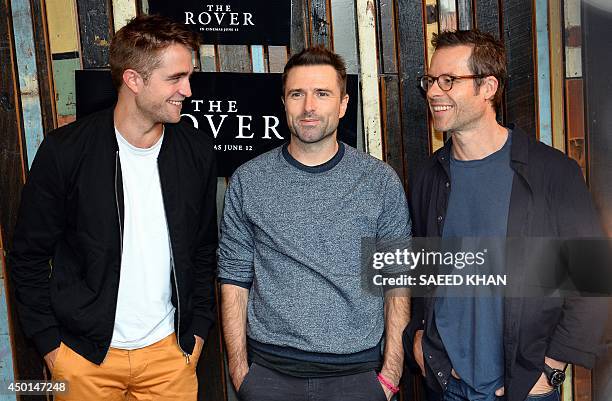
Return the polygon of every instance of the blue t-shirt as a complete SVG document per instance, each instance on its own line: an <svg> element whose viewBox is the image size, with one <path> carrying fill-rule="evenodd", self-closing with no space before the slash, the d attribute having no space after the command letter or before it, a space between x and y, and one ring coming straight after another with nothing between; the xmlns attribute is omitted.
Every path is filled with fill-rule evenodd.
<svg viewBox="0 0 612 401"><path fill-rule="evenodd" d="M435 302L435 319L436 325L454 369L473 393L469 399L479 400L479 395L492 394L497 389L503 386L504 364L503 339L503 300L501 296L482 296L481 291L479 295L455 297L440 297ZM481 160L462 161L451 158L450 164L451 180L451 190L443 232L444 238L472 237L489 238L506 238L508 215L512 182L514 173L510 166L510 154L511 132L507 141L501 149ZM497 257L503 257L500 252L496 252Z"/></svg>

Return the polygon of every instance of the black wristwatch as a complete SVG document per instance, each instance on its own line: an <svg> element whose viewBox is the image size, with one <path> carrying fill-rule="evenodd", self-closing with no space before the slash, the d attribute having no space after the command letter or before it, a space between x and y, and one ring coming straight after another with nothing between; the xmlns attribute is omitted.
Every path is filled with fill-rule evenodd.
<svg viewBox="0 0 612 401"><path fill-rule="evenodd" d="M544 373L546 374L549 384L555 388L561 386L564 381L566 376L563 370L556 369L549 366L545 363L544 366Z"/></svg>

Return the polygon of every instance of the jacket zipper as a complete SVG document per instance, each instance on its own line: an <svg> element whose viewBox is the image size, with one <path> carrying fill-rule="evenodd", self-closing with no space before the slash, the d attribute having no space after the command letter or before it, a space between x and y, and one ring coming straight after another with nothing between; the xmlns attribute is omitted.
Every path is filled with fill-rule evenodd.
<svg viewBox="0 0 612 401"><path fill-rule="evenodd" d="M114 184L115 200L115 204L117 212L119 231L119 242L120 246L119 265L119 269L121 270L122 257L123 253L123 229L120 211L118 195L117 183L118 179L119 159L119 152L117 149L116 154L115 161ZM103 363L108 355L108 348L107 352L103 360ZM117 287L117 295L118 297L119 284ZM110 343L108 347L110 348ZM119 279L120 281L120 274Z"/></svg>
<svg viewBox="0 0 612 401"><path fill-rule="evenodd" d="M190 354L184 351L180 343L180 321L181 323L180 314L180 296L178 287L178 283L176 274L173 253L173 249L172 240L168 223L167 215L167 211L165 205L163 190L162 191L162 202L165 213L166 226L169 240L170 249L170 258L171 268L174 280L175 290L176 288L177 308L178 321L177 328L177 344L179 348L185 357L187 365L190 363ZM160 189L162 184L161 174L159 170L159 162L158 164L158 173L160 184Z"/></svg>
<svg viewBox="0 0 612 401"><path fill-rule="evenodd" d="M114 185L115 193L115 197L117 212L119 226L120 238L120 257L119 261L121 265L121 262L123 250L123 239L122 224L118 196L117 183L118 173L119 151L116 151L115 168L115 176Z"/></svg>

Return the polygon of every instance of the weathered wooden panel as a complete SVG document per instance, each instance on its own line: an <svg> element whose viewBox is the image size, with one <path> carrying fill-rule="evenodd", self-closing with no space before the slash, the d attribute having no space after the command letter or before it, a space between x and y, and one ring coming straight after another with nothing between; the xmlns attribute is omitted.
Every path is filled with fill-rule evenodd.
<svg viewBox="0 0 612 401"><path fill-rule="evenodd" d="M564 109L563 89L564 85L564 74L563 51L562 32L563 28L561 0L550 0L548 9L549 15L549 20L550 62L551 66L550 71L552 131L552 142L554 147L564 152L565 148Z"/></svg>
<svg viewBox="0 0 612 401"><path fill-rule="evenodd" d="M10 249L12 234L16 219L21 187L25 179L24 166L25 162L22 156L22 146L21 141L23 130L21 123L21 113L17 89L17 81L13 37L10 27L10 16L9 0L0 0L0 72L0 127L0 187L0 228L3 236L5 248Z"/></svg>
<svg viewBox="0 0 612 401"><path fill-rule="evenodd" d="M306 0L291 0L292 8L291 39L291 47L290 45L291 54L296 54L310 44L310 36L308 33L309 20L308 15L308 8L306 4Z"/></svg>
<svg viewBox="0 0 612 401"><path fill-rule="evenodd" d="M359 69L358 60L356 23L355 12L355 6L356 2L352 0L333 0L331 4L332 26L334 51L343 57L345 61L347 69L347 73L352 74L358 73Z"/></svg>
<svg viewBox="0 0 612 401"><path fill-rule="evenodd" d="M259 45L250 45L251 52L252 68L253 73L263 73L267 72L267 63L265 62L264 51L263 46Z"/></svg>
<svg viewBox="0 0 612 401"><path fill-rule="evenodd" d="M12 332L9 322L9 308L6 306L10 304L6 291L7 287L5 251L2 246L1 232L0 234L0 272L2 276L0 279L0 382L5 383L9 383L15 381L12 340L11 336ZM1 401L9 401L16 400L16 395L5 394L0 396Z"/></svg>
<svg viewBox="0 0 612 401"><path fill-rule="evenodd" d="M580 366L574 365L573 368L574 381L573 379L574 386L573 390L574 394L574 398L573 401L592 401L591 382L591 371L587 369Z"/></svg>
<svg viewBox="0 0 612 401"><path fill-rule="evenodd" d="M41 115L43 131L46 134L56 127L57 123L55 99L53 86L52 67L48 29L45 6L44 1L31 1L33 38L36 45L34 47L36 53L37 73L39 88Z"/></svg>
<svg viewBox="0 0 612 401"><path fill-rule="evenodd" d="M460 30L470 30L473 26L473 21L472 0L457 0L457 6L458 28Z"/></svg>
<svg viewBox="0 0 612 401"><path fill-rule="evenodd" d="M400 89L398 70L398 53L396 35L395 2L391 0L379 0L378 7L378 31L379 67L381 75L381 122L383 134L384 150L384 160L393 167L405 186L406 186L401 124Z"/></svg>
<svg viewBox="0 0 612 401"><path fill-rule="evenodd" d="M47 0L47 16L51 53L57 120L57 126L62 126L75 120L76 107L75 102L75 88L74 71L81 68L81 63L79 51L78 30L75 1L71 0Z"/></svg>
<svg viewBox="0 0 612 401"><path fill-rule="evenodd" d="M499 12L499 0L476 0L474 4L475 27L482 31L492 34L494 37L499 38L500 36L499 21L500 17Z"/></svg>
<svg viewBox="0 0 612 401"><path fill-rule="evenodd" d="M357 0L357 14L359 38L359 47L361 66L361 94L366 144L366 151L371 155L382 160L383 156L380 116L379 86L376 47L376 36L375 17L376 13L374 0Z"/></svg>
<svg viewBox="0 0 612 401"><path fill-rule="evenodd" d="M80 58L69 58L63 59L61 54L55 54L53 62L53 71L58 120L58 127L67 124L76 119L76 106L75 83L75 71L80 69ZM67 56L71 56L70 52Z"/></svg>
<svg viewBox="0 0 612 401"><path fill-rule="evenodd" d="M76 0L78 8L78 16L80 31L80 35L82 54L82 63L84 69L97 68L103 68L108 66L109 50L111 35L111 29L112 25L111 21L112 15L109 0Z"/></svg>
<svg viewBox="0 0 612 401"><path fill-rule="evenodd" d="M566 372L566 378L562 386L561 391L561 401L574 401L573 392L573 367L571 364L566 367L565 374Z"/></svg>
<svg viewBox="0 0 612 401"><path fill-rule="evenodd" d="M128 23L132 19L136 16L137 13L136 0L112 0L112 8L114 28L114 33L120 29Z"/></svg>
<svg viewBox="0 0 612 401"><path fill-rule="evenodd" d="M288 59L287 54L287 47L283 46L268 46L268 66L269 72L274 73L278 73L283 71L286 63Z"/></svg>
<svg viewBox="0 0 612 401"><path fill-rule="evenodd" d="M379 0L378 9L378 37L379 59L379 68L381 73L386 74L392 73L394 74L398 73L397 62L396 40L395 36L396 30L395 7L393 0Z"/></svg>
<svg viewBox="0 0 612 401"><path fill-rule="evenodd" d="M209 72L216 71L217 68L216 63L216 52L215 45L201 45L199 49L200 67L201 71Z"/></svg>
<svg viewBox="0 0 612 401"><path fill-rule="evenodd" d="M583 81L580 79L570 79L566 80L566 92L565 97L566 101L567 147L567 152L568 156L576 160L583 170L586 177L586 146L584 124L584 112Z"/></svg>
<svg viewBox="0 0 612 401"><path fill-rule="evenodd" d="M506 122L514 122L528 133L534 136L536 129L535 82L533 40L532 14L533 10L531 2L513 1L505 1L503 10L504 20L504 40L507 50L509 80L506 92Z"/></svg>
<svg viewBox="0 0 612 401"><path fill-rule="evenodd" d="M356 74L360 71L357 45L356 18L356 7L358 3L352 0L335 0L331 2L331 9L333 41L334 51L343 57L346 63L347 73L352 74ZM357 149L364 150L364 132L361 113L363 108L361 103L363 98L362 93L358 93L357 98L348 100L358 104L357 145ZM374 43L376 43L376 37L374 36ZM374 59L377 57L373 54Z"/></svg>
<svg viewBox="0 0 612 401"><path fill-rule="evenodd" d="M565 53L565 66L566 78L575 78L582 77L582 60L581 37L581 15L580 0L564 0Z"/></svg>
<svg viewBox="0 0 612 401"><path fill-rule="evenodd" d="M440 32L449 30L450 31L457 30L457 17L456 4L455 0L438 0L438 10L439 28Z"/></svg>
<svg viewBox="0 0 612 401"><path fill-rule="evenodd" d="M385 151L384 156L385 160L396 172L405 186L403 149L403 145L401 133L401 128L400 89L399 80L397 76L388 75L382 78L381 87L382 117L382 122L384 138L384 147Z"/></svg>
<svg viewBox="0 0 612 401"><path fill-rule="evenodd" d="M77 18L76 13L76 9L74 0L46 0L46 7L50 46L52 54L75 52L79 51Z"/></svg>
<svg viewBox="0 0 612 401"><path fill-rule="evenodd" d="M331 19L328 0L309 0L310 36L310 41L311 45L319 44L331 49L333 49L333 43L331 29Z"/></svg>
<svg viewBox="0 0 612 401"><path fill-rule="evenodd" d="M28 0L13 0L11 4L12 12L12 20L15 44L15 54L19 76L19 90L21 102L26 154L29 167L43 138L42 113L41 107L35 47L31 16L32 10Z"/></svg>
<svg viewBox="0 0 612 401"><path fill-rule="evenodd" d="M539 140L552 147L551 107L550 68L549 39L548 26L548 0L535 0L535 15L537 66L537 92L536 96L538 100L538 119L537 121Z"/></svg>
<svg viewBox="0 0 612 401"><path fill-rule="evenodd" d="M249 47L241 45L218 45L217 49L218 51L219 71L230 72L252 72L252 69L249 51Z"/></svg>
<svg viewBox="0 0 612 401"><path fill-rule="evenodd" d="M397 0L397 13L402 16L402 23L398 25L398 31L400 69L402 134L404 147L404 165L407 171L408 179L416 171L417 167L429 157L430 147L427 120L428 109L417 79L425 73L425 66L426 60L424 36L424 19L422 3L411 0Z"/></svg>

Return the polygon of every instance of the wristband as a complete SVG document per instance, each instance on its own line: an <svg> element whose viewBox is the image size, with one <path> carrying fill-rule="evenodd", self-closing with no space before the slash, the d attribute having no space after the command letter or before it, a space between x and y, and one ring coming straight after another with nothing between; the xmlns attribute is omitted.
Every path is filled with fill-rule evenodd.
<svg viewBox="0 0 612 401"><path fill-rule="evenodd" d="M380 383L394 394L397 394L400 390L399 388L395 386L380 373L378 373L377 377Z"/></svg>

